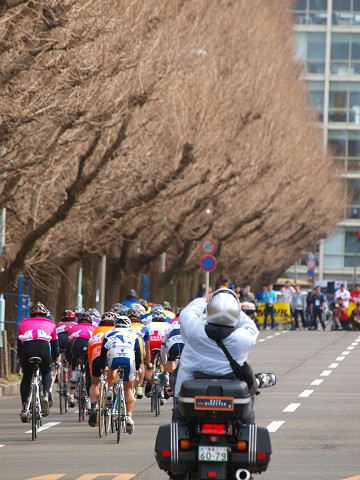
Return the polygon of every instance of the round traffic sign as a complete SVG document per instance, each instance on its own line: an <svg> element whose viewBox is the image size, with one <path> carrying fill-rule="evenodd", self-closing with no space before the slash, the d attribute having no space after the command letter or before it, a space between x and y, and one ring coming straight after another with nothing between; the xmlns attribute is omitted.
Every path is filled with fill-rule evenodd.
<svg viewBox="0 0 360 480"><path fill-rule="evenodd" d="M313 269L308 269L307 274L309 277L313 277L315 273Z"/></svg>
<svg viewBox="0 0 360 480"><path fill-rule="evenodd" d="M309 269L314 269L314 268L316 265L316 261L313 259L308 259L306 263Z"/></svg>
<svg viewBox="0 0 360 480"><path fill-rule="evenodd" d="M203 240L201 244L201 249L203 253L208 254L214 254L217 248L216 242L212 239L211 238L207 238Z"/></svg>
<svg viewBox="0 0 360 480"><path fill-rule="evenodd" d="M206 272L208 272L213 271L216 267L216 260L212 255L203 256L200 262L201 269Z"/></svg>
<svg viewBox="0 0 360 480"><path fill-rule="evenodd" d="M308 255L308 259L310 260L314 260L315 258L315 254L312 252L311 251Z"/></svg>

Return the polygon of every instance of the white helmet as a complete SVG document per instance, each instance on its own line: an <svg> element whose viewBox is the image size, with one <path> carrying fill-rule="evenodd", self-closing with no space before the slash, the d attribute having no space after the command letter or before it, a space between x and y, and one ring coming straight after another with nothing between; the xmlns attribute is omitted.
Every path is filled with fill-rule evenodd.
<svg viewBox="0 0 360 480"><path fill-rule="evenodd" d="M208 301L206 312L206 319L207 323L216 324L222 326L227 326L234 327L237 323L241 310L241 306L236 293L229 289L223 288L215 291Z"/></svg>

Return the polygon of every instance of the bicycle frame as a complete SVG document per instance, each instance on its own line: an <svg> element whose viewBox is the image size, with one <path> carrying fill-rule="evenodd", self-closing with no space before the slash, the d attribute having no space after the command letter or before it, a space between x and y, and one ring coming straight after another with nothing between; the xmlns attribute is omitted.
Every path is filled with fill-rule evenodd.
<svg viewBox="0 0 360 480"><path fill-rule="evenodd" d="M33 375L30 392L26 408L27 412L31 417L32 429L32 440L36 440L34 439L37 438L38 428L42 423L41 398L41 385L39 363L41 363L42 359L38 357L30 357L29 361L34 364Z"/></svg>
<svg viewBox="0 0 360 480"><path fill-rule="evenodd" d="M119 443L122 429L125 434L126 430L125 420L127 412L125 400L125 391L123 382L124 368L126 367L120 366L118 369L119 379L114 385L114 391L115 397L111 417L112 424L115 423L115 427L117 431L117 443Z"/></svg>

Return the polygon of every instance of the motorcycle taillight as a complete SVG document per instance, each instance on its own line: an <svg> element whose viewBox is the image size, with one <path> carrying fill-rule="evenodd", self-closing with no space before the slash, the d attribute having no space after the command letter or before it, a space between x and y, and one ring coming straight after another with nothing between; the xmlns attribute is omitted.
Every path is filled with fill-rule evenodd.
<svg viewBox="0 0 360 480"><path fill-rule="evenodd" d="M201 433L204 434L223 435L227 434L226 433L226 425L222 424L202 424L201 427Z"/></svg>

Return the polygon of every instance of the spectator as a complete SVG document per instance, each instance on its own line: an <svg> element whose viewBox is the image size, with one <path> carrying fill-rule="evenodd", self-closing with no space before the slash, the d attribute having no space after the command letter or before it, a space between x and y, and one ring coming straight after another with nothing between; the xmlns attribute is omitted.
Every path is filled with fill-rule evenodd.
<svg viewBox="0 0 360 480"><path fill-rule="evenodd" d="M267 286L264 284L261 289L257 294L256 296L256 300L259 302L264 302L264 293L267 289Z"/></svg>
<svg viewBox="0 0 360 480"><path fill-rule="evenodd" d="M360 285L358 284L357 283L352 291L351 290L350 297L350 301L357 304L360 302Z"/></svg>
<svg viewBox="0 0 360 480"><path fill-rule="evenodd" d="M220 290L220 288L224 288L229 289L230 287L229 288L229 283L230 283L228 279L224 278L226 279L223 279L221 284L219 288Z"/></svg>
<svg viewBox="0 0 360 480"><path fill-rule="evenodd" d="M301 317L302 323L304 330L306 330L306 322L305 318L306 306L306 296L302 293L299 285L295 285L295 289L291 299L291 308L294 318L295 330L299 328L298 319L299 315Z"/></svg>
<svg viewBox="0 0 360 480"><path fill-rule="evenodd" d="M235 286L235 290L234 290L238 298L240 297L240 290L241 290L240 286Z"/></svg>
<svg viewBox="0 0 360 480"><path fill-rule="evenodd" d="M334 298L334 299L336 302L339 297L343 299L343 303L345 306L347 310L350 298L350 292L344 287L346 287L344 283L341 283L340 288L335 291Z"/></svg>
<svg viewBox="0 0 360 480"><path fill-rule="evenodd" d="M129 308L132 304L136 304L139 303L137 299L137 294L135 290L134 289L130 289L127 293L126 299L121 302L121 304L122 304Z"/></svg>
<svg viewBox="0 0 360 480"><path fill-rule="evenodd" d="M310 330L318 330L318 325L317 321L318 317L322 326L323 330L325 330L325 324L323 318L323 312L325 307L325 303L326 299L323 293L322 295L320 286L315 287L315 293L311 296L310 303L310 310L312 318L312 322L311 325Z"/></svg>
<svg viewBox="0 0 360 480"><path fill-rule="evenodd" d="M282 287L280 291L282 296L283 296L283 301L289 303L291 306L291 301L293 293L295 293L295 289L292 286L290 281L286 281L284 286Z"/></svg>
<svg viewBox="0 0 360 480"><path fill-rule="evenodd" d="M275 320L274 316L275 312L274 305L277 299L277 296L272 284L269 284L267 288L268 289L264 291L263 296L263 301L265 302L264 321L264 325L263 329L265 330L267 325L267 318L269 314L271 317L271 328L274 329L275 325Z"/></svg>
<svg viewBox="0 0 360 480"><path fill-rule="evenodd" d="M360 329L360 301L358 304L357 302L357 307L352 311L350 319L350 323L351 329L355 331L359 331Z"/></svg>
<svg viewBox="0 0 360 480"><path fill-rule="evenodd" d="M199 286L198 290L196 294L196 298L200 298L204 297L207 292L206 291L206 285L205 283L201 283Z"/></svg>
<svg viewBox="0 0 360 480"><path fill-rule="evenodd" d="M255 300L255 295L251 292L251 288L249 284L245 286L246 290L247 290L248 294L252 299L252 302L256 301Z"/></svg>
<svg viewBox="0 0 360 480"><path fill-rule="evenodd" d="M350 330L350 322L348 318L347 312L347 308L345 305L345 303L341 297L337 297L337 302L335 306L335 312L337 317L340 322L341 326L339 329Z"/></svg>
<svg viewBox="0 0 360 480"><path fill-rule="evenodd" d="M309 291L306 300L306 324L309 325L312 323L311 320L311 299L312 295L315 291L315 290L313 291Z"/></svg>

